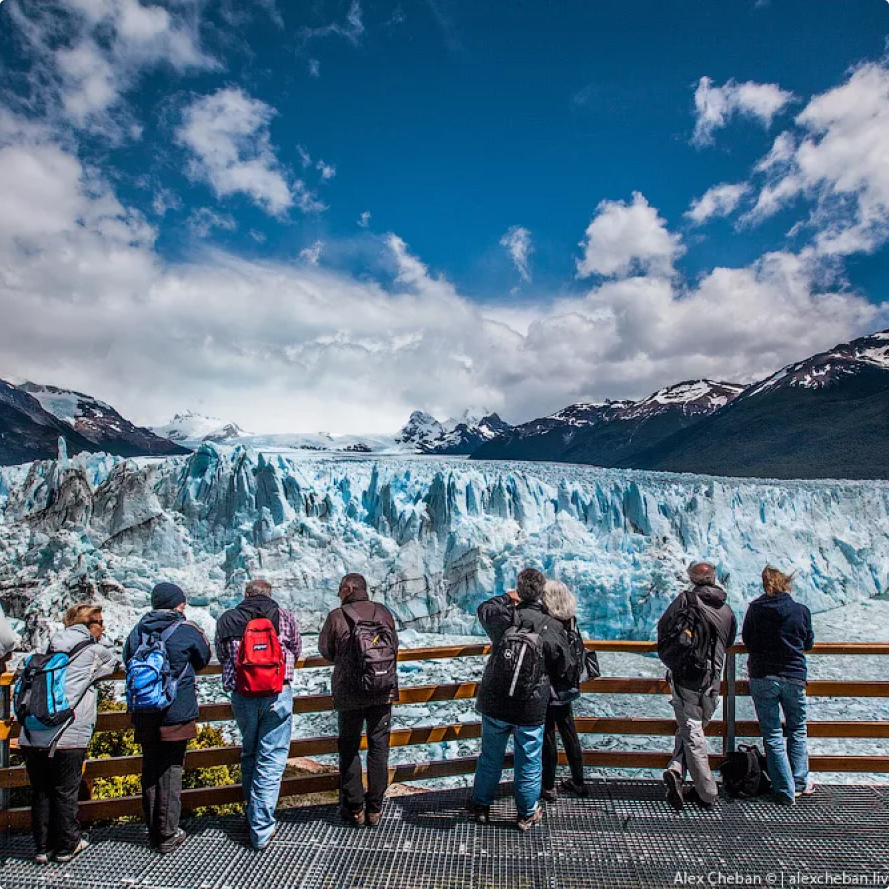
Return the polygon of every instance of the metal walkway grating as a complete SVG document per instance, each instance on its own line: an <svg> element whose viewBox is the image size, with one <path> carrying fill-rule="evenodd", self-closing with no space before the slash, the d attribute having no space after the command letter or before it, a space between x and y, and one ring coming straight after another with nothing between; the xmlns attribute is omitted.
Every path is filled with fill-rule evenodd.
<svg viewBox="0 0 889 889"><path fill-rule="evenodd" d="M492 811L495 822L485 827L468 822L462 809L468 792L464 788L388 799L380 828L356 830L339 822L335 805L280 810L281 827L270 849L260 853L250 850L242 817L192 819L184 824L191 837L182 848L165 857L146 849L144 828L133 824L94 829L91 847L68 865L35 866L30 860L30 837L13 835L1 846L0 888L5 889L252 889L449 889L559 889L599 887L675 886L678 873L704 879L704 885L734 885L719 878L747 878L753 885L801 885L800 876L819 879L807 885L856 885L889 886L889 786L819 786L816 795L789 809L765 800L739 802L723 801L710 813L693 806L678 815L667 806L659 782L606 780L594 783L588 799L562 798L545 808L544 822L525 836L512 827L514 812L508 786Z"/></svg>

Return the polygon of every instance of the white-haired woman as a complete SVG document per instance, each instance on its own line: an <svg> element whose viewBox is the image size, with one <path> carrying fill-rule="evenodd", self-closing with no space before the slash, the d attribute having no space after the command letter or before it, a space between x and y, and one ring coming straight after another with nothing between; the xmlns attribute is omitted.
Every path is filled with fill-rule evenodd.
<svg viewBox="0 0 889 889"><path fill-rule="evenodd" d="M569 661L571 666L560 681L553 680L546 716L543 749L542 799L549 802L556 800L555 778L557 761L556 729L558 729L571 771L571 778L563 781L560 787L578 796L587 796L587 787L584 780L582 749L574 721L572 701L580 695L580 680L585 660L583 641L576 622L576 598L564 583L548 579L545 586L542 601L547 613L561 622L567 637L572 656Z"/></svg>

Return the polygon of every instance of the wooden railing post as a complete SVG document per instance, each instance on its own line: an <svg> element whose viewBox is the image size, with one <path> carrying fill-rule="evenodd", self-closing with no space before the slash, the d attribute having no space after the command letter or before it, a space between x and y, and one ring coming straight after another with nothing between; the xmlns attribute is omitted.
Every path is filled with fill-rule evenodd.
<svg viewBox="0 0 889 889"><path fill-rule="evenodd" d="M727 754L735 751L736 739L736 654L730 650L726 656L725 672L726 692L723 705L725 728L725 732L723 740L723 753Z"/></svg>

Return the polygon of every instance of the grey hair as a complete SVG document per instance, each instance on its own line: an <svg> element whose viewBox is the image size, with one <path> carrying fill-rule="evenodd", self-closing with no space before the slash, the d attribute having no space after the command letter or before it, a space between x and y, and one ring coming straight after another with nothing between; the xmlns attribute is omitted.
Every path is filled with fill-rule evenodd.
<svg viewBox="0 0 889 889"><path fill-rule="evenodd" d="M543 595L543 605L549 614L559 620L569 620L575 616L577 603L575 596L564 583L554 580L546 580Z"/></svg>
<svg viewBox="0 0 889 889"><path fill-rule="evenodd" d="M261 578L256 578L249 581L245 588L245 596L248 597L256 595L270 595L272 588L271 583L265 579Z"/></svg>

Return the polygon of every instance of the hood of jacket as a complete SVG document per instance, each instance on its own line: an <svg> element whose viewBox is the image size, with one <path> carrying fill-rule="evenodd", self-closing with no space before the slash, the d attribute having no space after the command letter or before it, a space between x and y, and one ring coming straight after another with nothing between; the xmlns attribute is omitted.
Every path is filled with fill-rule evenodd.
<svg viewBox="0 0 889 889"><path fill-rule="evenodd" d="M181 621L185 620L184 614L177 610L153 610L141 618L138 625L139 632L148 634L161 633L172 624Z"/></svg>
<svg viewBox="0 0 889 889"><path fill-rule="evenodd" d="M727 598L727 594L725 590L718 586L706 584L694 586L694 591L703 603L713 608L719 608L726 604Z"/></svg>
<svg viewBox="0 0 889 889"><path fill-rule="evenodd" d="M355 590L347 599L342 601L341 604L350 604L369 600L369 594L365 591Z"/></svg>
<svg viewBox="0 0 889 889"><path fill-rule="evenodd" d="M78 624L64 628L52 635L50 644L54 652L68 653L76 646L85 641L95 641L94 637L86 625L82 624Z"/></svg>

